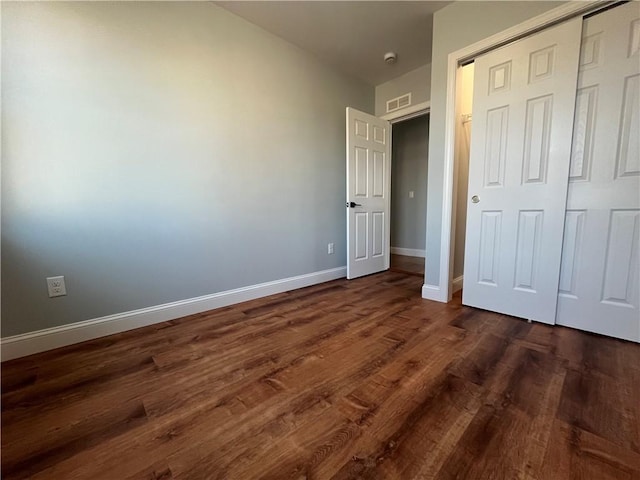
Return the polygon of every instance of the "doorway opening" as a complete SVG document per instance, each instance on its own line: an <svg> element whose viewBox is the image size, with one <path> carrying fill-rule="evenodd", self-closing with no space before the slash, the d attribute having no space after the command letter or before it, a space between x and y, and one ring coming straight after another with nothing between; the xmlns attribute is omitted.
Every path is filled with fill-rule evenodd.
<svg viewBox="0 0 640 480"><path fill-rule="evenodd" d="M425 270L426 194L429 124L429 102L413 106L410 112L400 111L379 118L350 107L346 108L347 223L347 278L351 279L395 268L407 273L423 276ZM395 190L396 213L392 212L392 204ZM408 208L404 204L405 196L409 201ZM392 266L392 253L396 261ZM395 229L390 226L393 218ZM401 122L405 125L393 127ZM392 180L396 185L391 187Z"/></svg>
<svg viewBox="0 0 640 480"><path fill-rule="evenodd" d="M425 112L421 115L392 123L391 198L391 230L390 251L391 255L390 266L391 270L420 276L424 276L425 260L426 203L427 193L426 183L428 163L429 131L429 114Z"/></svg>
<svg viewBox="0 0 640 480"><path fill-rule="evenodd" d="M454 195L455 203L454 219L455 225L455 236L453 242L453 256L452 291L454 295L459 295L462 289L463 281L465 247L467 212L467 204L472 117L474 78L474 62L459 67L458 73L460 80L457 93L457 109L455 135Z"/></svg>

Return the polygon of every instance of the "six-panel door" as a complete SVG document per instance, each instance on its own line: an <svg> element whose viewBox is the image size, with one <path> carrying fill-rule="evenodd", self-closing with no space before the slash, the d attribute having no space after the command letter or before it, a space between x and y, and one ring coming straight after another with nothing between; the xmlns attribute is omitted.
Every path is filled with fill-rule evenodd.
<svg viewBox="0 0 640 480"><path fill-rule="evenodd" d="M555 320L573 120L581 32L581 19L574 19L483 55L475 60L473 111L467 216L463 304L552 324Z"/></svg>
<svg viewBox="0 0 640 480"><path fill-rule="evenodd" d="M640 341L639 278L640 267L639 244L640 209L640 7L632 2L606 11L585 19L584 24L570 170L558 304L557 323L610 336Z"/></svg>
<svg viewBox="0 0 640 480"><path fill-rule="evenodd" d="M352 108L347 108L347 202L357 204L353 207L347 207L347 275L349 279L389 269L390 218L390 126L388 122Z"/></svg>

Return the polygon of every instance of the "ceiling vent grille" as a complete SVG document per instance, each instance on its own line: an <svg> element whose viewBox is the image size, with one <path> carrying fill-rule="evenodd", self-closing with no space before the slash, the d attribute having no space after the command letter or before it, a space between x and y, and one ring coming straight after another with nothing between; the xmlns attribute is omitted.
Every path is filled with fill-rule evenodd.
<svg viewBox="0 0 640 480"><path fill-rule="evenodd" d="M391 99L386 102L386 114L400 109L405 108L411 105L411 93L408 93L401 96Z"/></svg>

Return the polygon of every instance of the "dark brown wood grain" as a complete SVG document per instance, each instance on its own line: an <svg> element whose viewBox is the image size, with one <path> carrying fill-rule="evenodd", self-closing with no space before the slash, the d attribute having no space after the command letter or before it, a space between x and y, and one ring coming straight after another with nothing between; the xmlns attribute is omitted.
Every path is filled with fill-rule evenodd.
<svg viewBox="0 0 640 480"><path fill-rule="evenodd" d="M8 479L434 479L640 479L640 345L557 327L550 327L463 306L458 295L447 305L420 299L421 276L391 271L351 281L340 280L244 303L4 363L2 367L2 479Z"/></svg>
<svg viewBox="0 0 640 480"><path fill-rule="evenodd" d="M390 256L390 270L393 271L414 275L423 276L425 267L425 259L421 257L413 257L404 255L392 254Z"/></svg>

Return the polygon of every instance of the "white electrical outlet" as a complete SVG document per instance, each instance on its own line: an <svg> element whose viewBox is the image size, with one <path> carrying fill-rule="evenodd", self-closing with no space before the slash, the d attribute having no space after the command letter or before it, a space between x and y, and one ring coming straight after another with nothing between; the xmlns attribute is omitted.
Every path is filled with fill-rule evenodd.
<svg viewBox="0 0 640 480"><path fill-rule="evenodd" d="M414 191L409 191L409 198L414 198Z"/></svg>
<svg viewBox="0 0 640 480"><path fill-rule="evenodd" d="M65 285L64 276L57 276L55 277L48 277L46 278L48 289L48 293L50 298L54 297L63 296L67 294Z"/></svg>
<svg viewBox="0 0 640 480"><path fill-rule="evenodd" d="M334 254L334 243L328 243L328 247L327 250L328 254Z"/></svg>

